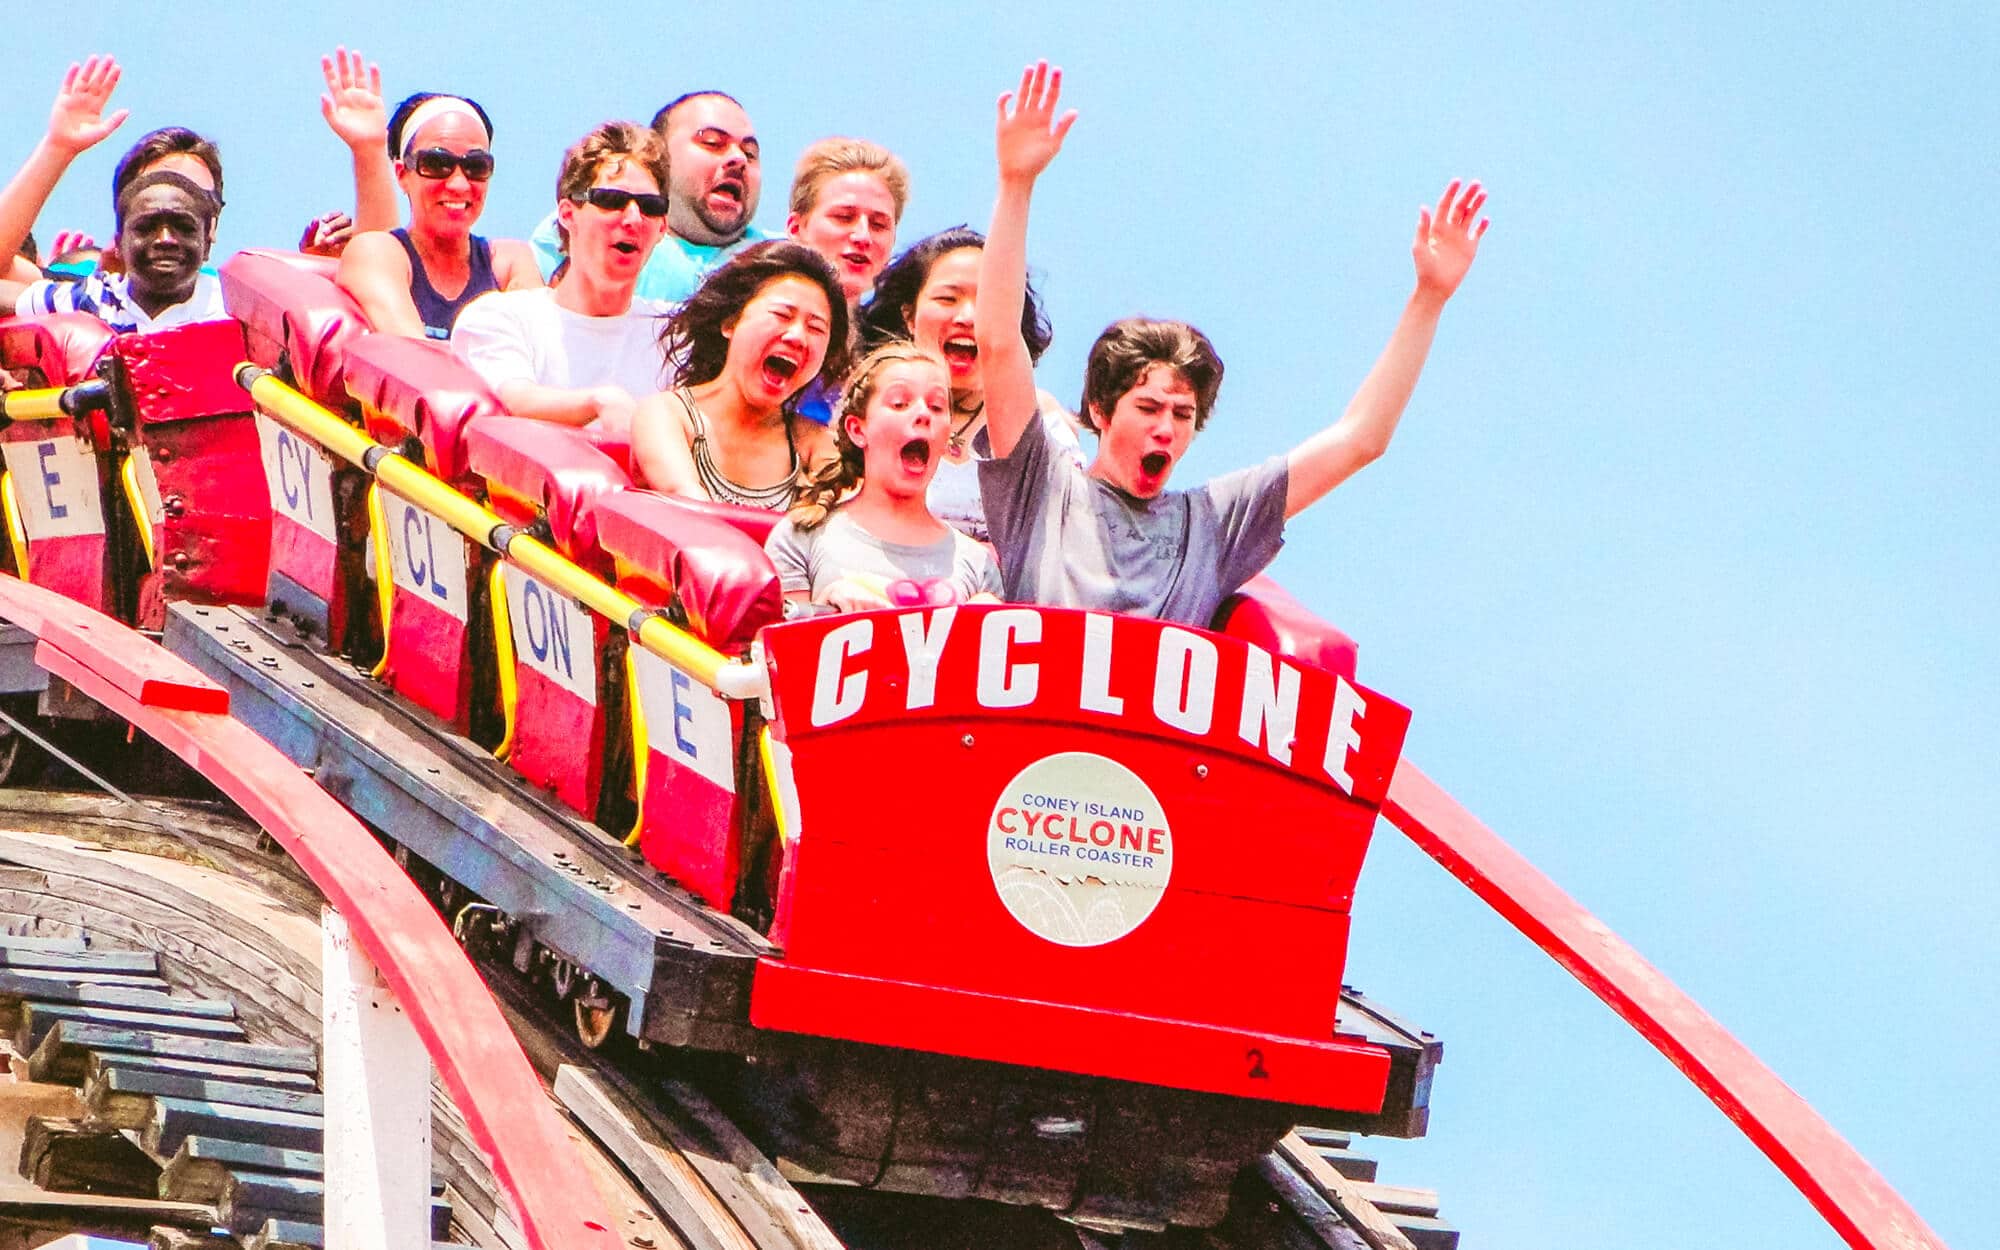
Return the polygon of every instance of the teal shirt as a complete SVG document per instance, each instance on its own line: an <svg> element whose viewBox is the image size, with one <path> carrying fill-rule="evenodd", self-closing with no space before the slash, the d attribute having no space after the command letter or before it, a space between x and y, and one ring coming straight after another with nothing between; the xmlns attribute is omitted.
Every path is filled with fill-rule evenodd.
<svg viewBox="0 0 2000 1250"><path fill-rule="evenodd" d="M686 301L709 274L742 247L774 237L752 225L737 243L720 247L687 242L670 233L664 236L643 267L635 292L636 297L676 304ZM554 213L549 214L535 229L529 240L545 282L550 279L562 258Z"/></svg>

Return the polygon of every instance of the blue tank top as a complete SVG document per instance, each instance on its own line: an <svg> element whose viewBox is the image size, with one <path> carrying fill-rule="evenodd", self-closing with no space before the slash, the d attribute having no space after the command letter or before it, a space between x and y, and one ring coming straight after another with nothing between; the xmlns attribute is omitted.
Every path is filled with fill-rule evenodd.
<svg viewBox="0 0 2000 1250"><path fill-rule="evenodd" d="M479 236L470 237L469 279L458 297L448 299L438 293L431 283L422 261L405 228L398 228L391 232L401 244L409 258L412 272L411 295L429 338L436 340L448 339L458 314L472 299L500 288L493 269L490 242Z"/></svg>

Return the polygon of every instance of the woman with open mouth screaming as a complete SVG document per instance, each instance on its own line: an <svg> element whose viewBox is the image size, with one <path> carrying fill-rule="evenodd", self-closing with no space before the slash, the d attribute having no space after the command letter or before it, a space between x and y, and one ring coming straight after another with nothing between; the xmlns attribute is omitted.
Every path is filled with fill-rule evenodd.
<svg viewBox="0 0 2000 1250"><path fill-rule="evenodd" d="M844 364L849 330L847 302L831 265L813 249L788 241L770 241L748 247L708 277L692 297L668 319L659 339L674 376L673 386L641 403L633 427L633 462L639 484L665 493L777 511L792 507L809 472L834 455L828 430L795 413L795 399L823 369L836 375Z"/></svg>
<svg viewBox="0 0 2000 1250"><path fill-rule="evenodd" d="M884 270L862 318L864 346L905 340L942 357L951 372L952 433L929 489L930 508L938 517L979 541L988 541L988 529L978 483L977 462L993 455L986 430L985 389L973 328L983 236L963 225L935 233L913 245ZM1051 325L1031 285L1027 285L1020 329L1032 361L1038 360L1052 340ZM1073 421L1052 396L1039 391L1042 419L1051 439L1081 464L1084 458Z"/></svg>
<svg viewBox="0 0 2000 1250"><path fill-rule="evenodd" d="M999 570L987 549L937 518L926 504L926 490L945 455L952 426L948 366L942 357L910 343L890 343L867 355L848 380L833 422L837 457L817 472L792 512L771 532L765 547L778 571L790 614L998 599Z"/></svg>

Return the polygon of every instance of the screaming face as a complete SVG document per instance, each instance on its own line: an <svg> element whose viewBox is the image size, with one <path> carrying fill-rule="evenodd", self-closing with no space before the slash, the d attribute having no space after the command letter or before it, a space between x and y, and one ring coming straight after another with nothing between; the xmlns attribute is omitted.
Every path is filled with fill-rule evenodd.
<svg viewBox="0 0 2000 1250"><path fill-rule="evenodd" d="M815 281L796 275L785 275L769 281L746 302L738 317L722 330L729 341L723 372L753 408L774 408L787 401L817 375L826 357L831 335L831 313L824 290Z"/></svg>
<svg viewBox="0 0 2000 1250"><path fill-rule="evenodd" d="M914 305L905 313L913 341L919 346L939 353L948 365L954 399L975 398L983 394L973 324L977 298L980 249L960 248L938 257L930 267Z"/></svg>
<svg viewBox="0 0 2000 1250"><path fill-rule="evenodd" d="M756 210L761 190L762 173L760 145L742 108L724 96L697 96L678 105L669 119L665 139L668 151L670 223L676 235L690 242L711 246L725 246L742 238Z"/></svg>
<svg viewBox="0 0 2000 1250"><path fill-rule="evenodd" d="M1101 440L1090 474L1139 499L1151 499L1164 492L1173 469L1184 454L1195 432L1196 394L1183 376L1168 365L1149 365L1136 384L1119 396L1109 415L1094 406L1090 413Z"/></svg>
<svg viewBox="0 0 2000 1250"><path fill-rule="evenodd" d="M899 499L922 495L943 455L951 430L949 387L945 369L933 360L898 360L882 366L872 379L872 389L863 412L845 417L846 437L863 451L865 490L882 490Z"/></svg>

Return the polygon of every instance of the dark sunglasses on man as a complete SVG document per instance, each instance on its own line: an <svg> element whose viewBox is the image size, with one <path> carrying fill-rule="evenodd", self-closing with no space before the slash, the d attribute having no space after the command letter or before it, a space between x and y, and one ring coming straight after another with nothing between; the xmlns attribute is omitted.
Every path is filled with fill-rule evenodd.
<svg viewBox="0 0 2000 1250"><path fill-rule="evenodd" d="M474 149L463 154L455 153L440 147L432 147L406 154L404 164L425 179L440 180L449 178L455 170L462 170L469 181L486 182L494 173L495 159L491 153L483 149Z"/></svg>
<svg viewBox="0 0 2000 1250"><path fill-rule="evenodd" d="M668 201L665 195L653 193L639 193L611 187L596 187L589 190L586 194L575 199L576 203L585 203L611 213L621 213L628 204L636 203L642 215L649 218L661 218L666 216L668 211Z"/></svg>

